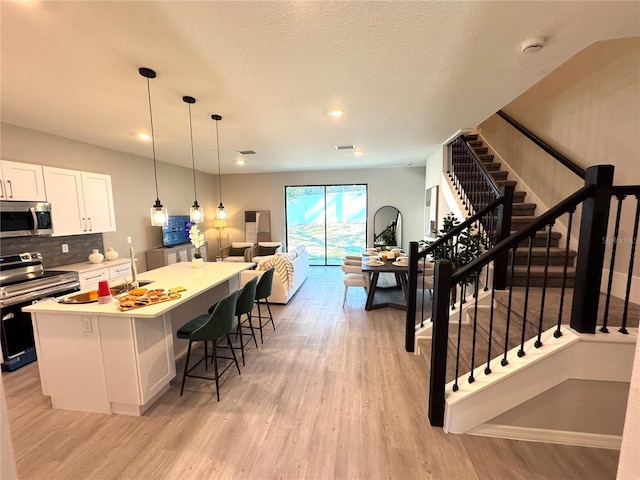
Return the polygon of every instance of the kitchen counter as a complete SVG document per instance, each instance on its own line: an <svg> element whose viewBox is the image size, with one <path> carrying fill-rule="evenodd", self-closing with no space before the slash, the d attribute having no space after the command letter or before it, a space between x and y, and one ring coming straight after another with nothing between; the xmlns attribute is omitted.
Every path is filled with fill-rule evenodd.
<svg viewBox="0 0 640 480"><path fill-rule="evenodd" d="M208 307L239 287L239 272L253 266L253 263L205 262L201 268L193 268L190 263L183 262L142 273L137 280L153 281L144 287L168 289L179 286L185 287L180 298L123 312L118 309L116 301L106 304L63 304L48 300L23 308L31 313L43 395L50 395L53 408L111 414L141 415L168 390L176 373L175 362L186 350L188 342L175 337L175 333L180 326L192 318L207 311Z"/></svg>

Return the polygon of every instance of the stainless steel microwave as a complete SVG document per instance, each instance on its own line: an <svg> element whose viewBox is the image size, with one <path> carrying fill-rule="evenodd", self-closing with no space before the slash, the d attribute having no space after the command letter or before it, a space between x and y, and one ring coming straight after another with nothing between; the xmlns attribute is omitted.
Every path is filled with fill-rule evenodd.
<svg viewBox="0 0 640 480"><path fill-rule="evenodd" d="M51 236L53 232L52 225L51 208L51 204L46 202L10 201L0 201L0 238L28 236Z"/></svg>

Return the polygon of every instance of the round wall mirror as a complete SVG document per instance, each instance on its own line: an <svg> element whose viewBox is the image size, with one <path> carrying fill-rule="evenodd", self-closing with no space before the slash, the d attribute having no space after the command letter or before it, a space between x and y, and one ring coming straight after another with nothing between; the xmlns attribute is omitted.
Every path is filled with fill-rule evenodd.
<svg viewBox="0 0 640 480"><path fill-rule="evenodd" d="M400 212L397 208L390 206L384 206L377 210L374 216L374 247L402 247L402 216Z"/></svg>

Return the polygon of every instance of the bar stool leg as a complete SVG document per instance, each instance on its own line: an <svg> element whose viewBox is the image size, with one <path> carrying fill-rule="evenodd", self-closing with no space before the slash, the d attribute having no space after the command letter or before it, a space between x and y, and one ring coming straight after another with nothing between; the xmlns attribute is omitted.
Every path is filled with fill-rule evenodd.
<svg viewBox="0 0 640 480"><path fill-rule="evenodd" d="M188 370L189 361L191 352L192 341L190 340L189 339L188 349L185 364L184 372L181 386L180 395L181 397L183 394L183 392L186 378Z"/></svg>

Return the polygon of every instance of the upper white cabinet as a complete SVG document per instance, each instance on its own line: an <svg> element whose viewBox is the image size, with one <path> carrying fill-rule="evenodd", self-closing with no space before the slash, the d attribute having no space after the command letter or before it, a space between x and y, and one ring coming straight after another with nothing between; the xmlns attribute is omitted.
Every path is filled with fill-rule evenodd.
<svg viewBox="0 0 640 480"><path fill-rule="evenodd" d="M45 166L43 170L47 201L52 204L53 236L58 236L107 232L116 230L111 180L109 175L91 173Z"/></svg>
<svg viewBox="0 0 640 480"><path fill-rule="evenodd" d="M0 160L0 199L5 200L28 201L45 201L46 197L43 176L43 167L39 165L27 164L3 160Z"/></svg>

